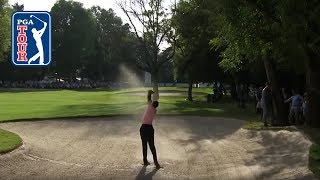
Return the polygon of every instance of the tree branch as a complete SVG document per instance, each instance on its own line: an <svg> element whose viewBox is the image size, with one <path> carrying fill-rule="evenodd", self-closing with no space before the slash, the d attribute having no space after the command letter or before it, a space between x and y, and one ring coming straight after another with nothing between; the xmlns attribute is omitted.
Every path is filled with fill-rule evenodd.
<svg viewBox="0 0 320 180"><path fill-rule="evenodd" d="M148 45L146 41L145 42L145 38L140 37L138 33L138 31L130 15L129 16L129 11L127 11L124 5L120 3L118 3L118 6L121 8L128 18L130 23L132 26L134 30L134 32L136 36L140 42L144 47L145 51L147 55L147 56L151 57L151 55L148 50ZM140 19L138 14L132 7L131 5L130 9L133 11L130 13L134 14L137 19L141 22L143 26L145 26L144 21ZM146 63L147 63L149 58L145 58ZM144 31L143 30L142 34L145 35Z"/></svg>
<svg viewBox="0 0 320 180"><path fill-rule="evenodd" d="M145 44L145 42L139 35L136 27L133 22L131 17L130 17L129 13L125 8L123 4L119 3L118 4L120 8L121 8L128 18L130 23L132 26L134 30L134 32L136 36L142 44Z"/></svg>
<svg viewBox="0 0 320 180"><path fill-rule="evenodd" d="M137 68L139 68L139 69L144 71L147 72L151 73L151 72L150 68L148 68L138 64L136 64Z"/></svg>
<svg viewBox="0 0 320 180"><path fill-rule="evenodd" d="M258 10L262 13L264 17L271 21L281 24L282 24L280 19L279 19L273 14L268 10L262 6L258 4L260 3L258 1L260 0L246 0L248 4L254 6L252 7Z"/></svg>

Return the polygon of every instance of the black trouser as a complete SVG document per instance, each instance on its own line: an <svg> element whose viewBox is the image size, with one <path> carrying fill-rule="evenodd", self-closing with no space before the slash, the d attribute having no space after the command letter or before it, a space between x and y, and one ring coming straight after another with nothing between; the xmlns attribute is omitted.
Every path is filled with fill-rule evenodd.
<svg viewBox="0 0 320 180"><path fill-rule="evenodd" d="M152 125L142 124L141 128L140 129L140 134L142 142L143 154L143 160L145 164L147 161L147 143L149 143L149 146L151 151L153 155L153 159L155 163L158 163L157 158L156 149L154 143L154 130Z"/></svg>

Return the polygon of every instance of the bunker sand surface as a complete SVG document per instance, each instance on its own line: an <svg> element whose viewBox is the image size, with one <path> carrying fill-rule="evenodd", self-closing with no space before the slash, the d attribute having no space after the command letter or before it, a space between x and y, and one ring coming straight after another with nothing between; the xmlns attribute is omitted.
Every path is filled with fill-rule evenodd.
<svg viewBox="0 0 320 180"><path fill-rule="evenodd" d="M139 133L140 121L138 117L116 117L95 119L61 120L54 120L30 122L21 122L0 124L1 128L17 133L24 139L24 146L14 152L0 156L0 169L1 179L125 179L264 179L316 179L308 169L308 150L311 142L298 132L280 131L249 131L240 128L244 121L232 119L205 117L182 117L157 117L154 124L155 132L155 140L159 161L164 168L159 170L154 169L153 163L147 167L142 167L142 153ZM152 163L152 154L148 149L148 159Z"/></svg>

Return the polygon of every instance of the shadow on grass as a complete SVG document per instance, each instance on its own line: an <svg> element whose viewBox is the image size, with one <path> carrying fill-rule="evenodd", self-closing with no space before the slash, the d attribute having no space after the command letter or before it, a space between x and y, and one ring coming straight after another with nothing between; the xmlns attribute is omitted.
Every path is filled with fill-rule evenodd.
<svg viewBox="0 0 320 180"><path fill-rule="evenodd" d="M252 110L248 108L244 109L238 108L235 104L227 103L221 102L223 103L213 103L215 104L205 102L203 101L192 101L194 102L179 100L173 103L162 102L160 103L165 105L163 112L170 114L192 115L205 116L212 116L225 117L236 118L244 120L255 118L255 114Z"/></svg>
<svg viewBox="0 0 320 180"><path fill-rule="evenodd" d="M264 124L262 120L249 120L244 124L242 128L249 130L260 131L260 130L264 130L277 131L286 130L292 132L300 130L297 127L293 126L264 126ZM259 117L256 118L259 119Z"/></svg>

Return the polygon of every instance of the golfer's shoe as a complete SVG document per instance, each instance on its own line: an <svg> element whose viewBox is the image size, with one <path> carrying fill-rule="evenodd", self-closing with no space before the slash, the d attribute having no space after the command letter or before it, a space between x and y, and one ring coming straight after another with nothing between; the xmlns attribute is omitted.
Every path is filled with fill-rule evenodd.
<svg viewBox="0 0 320 180"><path fill-rule="evenodd" d="M151 164L147 161L146 161L142 164L145 166L147 166Z"/></svg>
<svg viewBox="0 0 320 180"><path fill-rule="evenodd" d="M156 170L157 169L163 168L162 165L161 167L159 163L155 163Z"/></svg>

